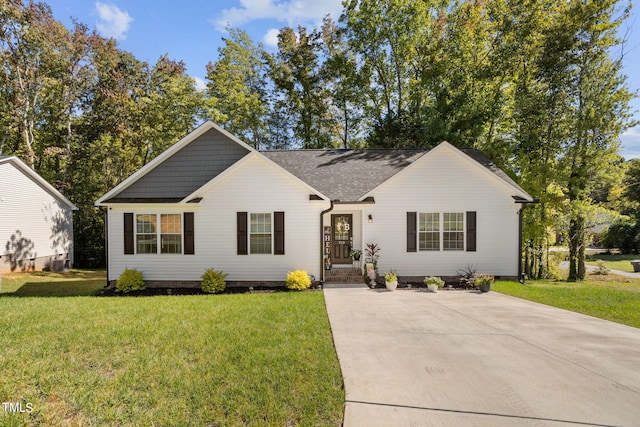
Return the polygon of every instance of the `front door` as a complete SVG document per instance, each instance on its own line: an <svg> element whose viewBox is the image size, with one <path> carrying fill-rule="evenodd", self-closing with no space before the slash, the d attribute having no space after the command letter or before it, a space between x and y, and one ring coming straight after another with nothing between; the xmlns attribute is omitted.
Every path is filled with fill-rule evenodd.
<svg viewBox="0 0 640 427"><path fill-rule="evenodd" d="M352 246L352 229L353 219L352 214L335 214L331 216L332 220L332 264L351 264L352 260L350 253Z"/></svg>

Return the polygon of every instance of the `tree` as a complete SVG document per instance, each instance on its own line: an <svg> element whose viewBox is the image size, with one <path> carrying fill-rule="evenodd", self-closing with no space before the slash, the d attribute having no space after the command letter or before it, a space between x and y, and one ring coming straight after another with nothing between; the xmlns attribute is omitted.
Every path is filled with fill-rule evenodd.
<svg viewBox="0 0 640 427"><path fill-rule="evenodd" d="M571 208L569 235L569 280L583 280L585 275L585 248L588 243L585 230L586 219L583 206L590 202L590 191L607 164L615 160L619 146L619 135L630 125L629 103L631 95L626 85L625 78L621 73L622 59L611 59L610 51L621 43L616 34L617 28L628 15L628 8L622 11L622 16L615 18L617 1L574 1L569 4L567 16L575 18L574 27L574 43L571 50L571 66L567 71L572 77L572 84L568 86L570 99L569 110L570 135L566 143L566 152L563 164L569 171L567 194Z"/></svg>
<svg viewBox="0 0 640 427"><path fill-rule="evenodd" d="M278 51L275 56L267 55L270 76L274 83L276 89L281 95L275 99L286 106L287 111L293 121L293 135L297 144L303 148L319 148L331 146L331 123L326 108L327 92L323 85L319 56L321 49L319 34L315 31L308 33L306 28L299 26L297 35L291 27L282 28L278 35Z"/></svg>
<svg viewBox="0 0 640 427"><path fill-rule="evenodd" d="M44 153L44 146L36 138L36 126L42 117L46 102L51 99L46 97L51 87L52 54L55 50L55 45L65 30L61 23L54 20L49 6L43 3L30 3L26 6L19 0L13 0L0 7L0 58L2 63L4 88L3 97L5 101L3 119L8 128L17 130L20 137L12 151L24 153L24 158L29 166L35 168L38 155ZM4 143L9 138L5 132Z"/></svg>
<svg viewBox="0 0 640 427"><path fill-rule="evenodd" d="M258 149L266 145L266 118L268 105L266 98L266 85L265 81L266 67L262 59L263 55L263 49L261 44L255 45L247 33L241 30L228 27L230 38L223 38L225 45L218 49L219 59L214 63L207 64L207 92L213 103L221 115L220 119L223 127Z"/></svg>
<svg viewBox="0 0 640 427"><path fill-rule="evenodd" d="M189 132L195 128L196 124L212 112L206 108L205 94L196 88L195 80L186 74L185 62L170 60L167 55L163 55L149 71L145 93L141 100L142 119L141 134L146 147L142 163L145 164Z"/></svg>
<svg viewBox="0 0 640 427"><path fill-rule="evenodd" d="M358 69L357 57L351 52L347 43L345 29L337 26L330 16L325 16L321 30L322 45L324 50L325 60L322 71L326 87L331 96L328 95L330 120L335 124L330 128L335 129L334 139L339 140L345 149L355 145L362 131L363 115L363 108L359 94L362 81Z"/></svg>

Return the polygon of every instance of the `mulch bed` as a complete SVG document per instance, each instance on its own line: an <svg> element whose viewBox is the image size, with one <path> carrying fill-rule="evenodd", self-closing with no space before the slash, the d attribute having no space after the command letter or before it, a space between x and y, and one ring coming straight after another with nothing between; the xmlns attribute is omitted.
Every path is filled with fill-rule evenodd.
<svg viewBox="0 0 640 427"><path fill-rule="evenodd" d="M136 297L170 295L212 295L202 291L200 288L149 288L142 290L134 291L127 293L117 292L114 287L110 287L101 290L98 296L119 297ZM235 286L229 287L215 295L228 294L241 294L245 293L266 294L280 292L301 292L299 291L290 290L285 287L270 287L262 286L248 287ZM317 288L311 288L304 291L315 291L320 290Z"/></svg>

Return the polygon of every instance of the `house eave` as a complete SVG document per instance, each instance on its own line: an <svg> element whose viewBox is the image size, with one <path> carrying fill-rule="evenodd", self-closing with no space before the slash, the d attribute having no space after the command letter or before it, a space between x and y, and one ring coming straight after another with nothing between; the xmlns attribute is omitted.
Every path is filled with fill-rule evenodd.
<svg viewBox="0 0 640 427"><path fill-rule="evenodd" d="M333 200L333 204L336 205L366 205L375 204L375 200L373 196L369 196L365 198L365 199L357 201L349 201Z"/></svg>
<svg viewBox="0 0 640 427"><path fill-rule="evenodd" d="M514 203L519 204L535 204L539 203L539 199L534 198L528 199L522 197L517 195L515 195L511 197L514 199Z"/></svg>

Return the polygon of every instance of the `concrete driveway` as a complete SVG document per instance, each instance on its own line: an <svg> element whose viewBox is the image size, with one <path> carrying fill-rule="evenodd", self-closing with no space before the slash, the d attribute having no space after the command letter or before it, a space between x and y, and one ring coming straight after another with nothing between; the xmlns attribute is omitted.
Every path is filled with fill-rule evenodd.
<svg viewBox="0 0 640 427"><path fill-rule="evenodd" d="M572 425L640 426L640 330L614 323L491 292L484 294L462 291L440 291L436 294L413 290L372 290L359 286L326 285L324 290L327 308L346 388L345 426L547 426Z"/></svg>

